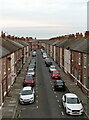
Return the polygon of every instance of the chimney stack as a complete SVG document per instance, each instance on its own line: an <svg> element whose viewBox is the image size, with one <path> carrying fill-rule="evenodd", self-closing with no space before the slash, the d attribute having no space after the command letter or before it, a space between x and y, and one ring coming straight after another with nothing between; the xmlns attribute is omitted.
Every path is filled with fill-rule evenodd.
<svg viewBox="0 0 89 120"><path fill-rule="evenodd" d="M78 34L77 32L75 36L78 40L79 39L83 37L83 34L78 32Z"/></svg>
<svg viewBox="0 0 89 120"><path fill-rule="evenodd" d="M89 31L86 31L85 34L85 38L89 38Z"/></svg>
<svg viewBox="0 0 89 120"><path fill-rule="evenodd" d="M68 39L72 39L76 37L75 36L74 34L70 34L68 37Z"/></svg>

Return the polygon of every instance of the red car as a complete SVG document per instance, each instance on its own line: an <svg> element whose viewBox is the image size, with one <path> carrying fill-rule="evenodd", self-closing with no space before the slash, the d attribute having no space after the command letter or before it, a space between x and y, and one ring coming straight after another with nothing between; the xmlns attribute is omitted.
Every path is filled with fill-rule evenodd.
<svg viewBox="0 0 89 120"><path fill-rule="evenodd" d="M32 75L26 75L24 80L23 83L24 88L25 86L29 86L34 87L35 85L35 81Z"/></svg>
<svg viewBox="0 0 89 120"><path fill-rule="evenodd" d="M58 70L54 70L56 71L53 71L51 76L53 80L54 79L60 79L61 78Z"/></svg>

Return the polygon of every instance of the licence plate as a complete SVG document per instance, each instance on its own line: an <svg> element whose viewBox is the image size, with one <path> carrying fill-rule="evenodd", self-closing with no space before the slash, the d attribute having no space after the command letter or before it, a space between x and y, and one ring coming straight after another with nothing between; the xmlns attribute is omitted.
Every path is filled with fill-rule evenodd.
<svg viewBox="0 0 89 120"><path fill-rule="evenodd" d="M57 78L59 77L54 77Z"/></svg>

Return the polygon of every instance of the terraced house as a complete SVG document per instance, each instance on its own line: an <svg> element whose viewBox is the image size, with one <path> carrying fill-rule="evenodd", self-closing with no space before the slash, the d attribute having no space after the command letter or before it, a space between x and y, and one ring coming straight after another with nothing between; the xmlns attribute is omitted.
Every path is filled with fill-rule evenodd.
<svg viewBox="0 0 89 120"><path fill-rule="evenodd" d="M30 54L30 52L32 49L36 50L42 48L44 48L49 56L55 61L64 72L70 76L77 86L79 86L82 91L89 97L89 31L86 31L84 36L83 37L82 33L76 33L76 35L73 34L69 35L61 36L49 39L50 40L32 40L32 38L29 39L29 38L24 39L23 37L21 38L10 36L5 36L3 33L0 39L0 80L0 105L1 107L4 102L4 99L7 94L8 96L8 92L15 81L20 71L27 60Z"/></svg>
<svg viewBox="0 0 89 120"><path fill-rule="evenodd" d="M16 39L13 40L13 39L3 36L1 36L0 41L0 69L1 67L0 72L0 105L1 107L4 102L4 99L7 94L8 96L8 92L15 81L17 76L18 76L19 73L27 59L29 55L29 44L26 42L22 40Z"/></svg>
<svg viewBox="0 0 89 120"><path fill-rule="evenodd" d="M79 86L84 93L88 96L89 96L89 31L86 31L84 36L83 37L82 33L76 33L76 35L73 34L69 35L62 36L58 37L52 38L47 42L45 42L45 46L46 46L45 48L47 52L60 67L66 74L70 75L70 76L75 83L75 84Z"/></svg>

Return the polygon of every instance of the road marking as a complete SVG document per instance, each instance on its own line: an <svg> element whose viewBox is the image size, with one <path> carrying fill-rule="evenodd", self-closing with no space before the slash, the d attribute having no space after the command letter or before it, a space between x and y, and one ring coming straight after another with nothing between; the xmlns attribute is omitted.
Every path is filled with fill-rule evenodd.
<svg viewBox="0 0 89 120"><path fill-rule="evenodd" d="M63 110L62 113L61 111L62 115L64 115Z"/></svg>
<svg viewBox="0 0 89 120"><path fill-rule="evenodd" d="M57 95L56 98L58 97Z"/></svg>
<svg viewBox="0 0 89 120"><path fill-rule="evenodd" d="M34 106L36 107L33 107L30 109L34 110L38 109L38 106Z"/></svg>
<svg viewBox="0 0 89 120"><path fill-rule="evenodd" d="M59 100L56 101L59 102Z"/></svg>
<svg viewBox="0 0 89 120"><path fill-rule="evenodd" d="M37 93L38 93L37 89L36 92Z"/></svg>
<svg viewBox="0 0 89 120"><path fill-rule="evenodd" d="M61 108L61 105L58 106Z"/></svg>
<svg viewBox="0 0 89 120"><path fill-rule="evenodd" d="M21 111L27 109L25 108L21 108Z"/></svg>
<svg viewBox="0 0 89 120"><path fill-rule="evenodd" d="M38 100L36 100L36 103L38 103Z"/></svg>
<svg viewBox="0 0 89 120"><path fill-rule="evenodd" d="M38 95L35 96L38 97Z"/></svg>
<svg viewBox="0 0 89 120"><path fill-rule="evenodd" d="M52 88L54 87L53 85Z"/></svg>
<svg viewBox="0 0 89 120"><path fill-rule="evenodd" d="M56 94L56 92L53 93Z"/></svg>
<svg viewBox="0 0 89 120"><path fill-rule="evenodd" d="M35 107L38 109L38 106Z"/></svg>
<svg viewBox="0 0 89 120"><path fill-rule="evenodd" d="M53 90L54 92L54 89Z"/></svg>
<svg viewBox="0 0 89 120"><path fill-rule="evenodd" d="M39 87L36 87L36 91L38 88Z"/></svg>
<svg viewBox="0 0 89 120"><path fill-rule="evenodd" d="M36 86L37 87L38 87L37 83Z"/></svg>

